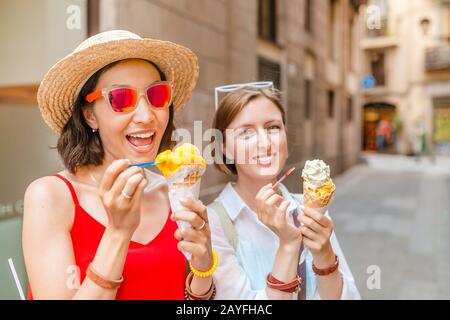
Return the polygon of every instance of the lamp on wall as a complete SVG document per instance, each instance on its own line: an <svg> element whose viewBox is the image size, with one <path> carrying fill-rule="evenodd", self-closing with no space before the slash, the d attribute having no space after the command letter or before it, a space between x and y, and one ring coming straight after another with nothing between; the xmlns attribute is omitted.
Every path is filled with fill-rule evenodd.
<svg viewBox="0 0 450 320"><path fill-rule="evenodd" d="M430 19L426 18L422 18L420 21L420 26L424 35L427 36L428 34L431 23Z"/></svg>

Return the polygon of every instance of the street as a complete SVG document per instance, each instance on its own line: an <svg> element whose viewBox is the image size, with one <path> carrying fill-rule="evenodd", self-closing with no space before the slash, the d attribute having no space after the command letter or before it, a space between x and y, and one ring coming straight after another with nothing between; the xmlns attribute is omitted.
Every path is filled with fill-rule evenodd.
<svg viewBox="0 0 450 320"><path fill-rule="evenodd" d="M336 187L336 194L330 206L330 213L335 225L336 234L355 278L356 283L363 299L450 299L450 202L450 159L439 157L434 165L427 158L420 161L410 157L385 155L363 155L364 163L353 167L335 179ZM373 270L380 270L379 289L373 286Z"/></svg>

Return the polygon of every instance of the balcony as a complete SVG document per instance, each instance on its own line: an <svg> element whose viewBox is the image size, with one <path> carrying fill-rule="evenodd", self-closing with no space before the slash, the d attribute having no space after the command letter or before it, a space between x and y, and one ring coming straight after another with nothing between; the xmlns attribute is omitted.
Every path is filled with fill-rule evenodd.
<svg viewBox="0 0 450 320"><path fill-rule="evenodd" d="M361 41L361 45L364 50L368 50L385 49L398 46L399 42L399 39L395 36L378 36L380 37L366 38Z"/></svg>
<svg viewBox="0 0 450 320"><path fill-rule="evenodd" d="M450 71L450 45L442 45L437 47L431 48L427 48L425 56L425 68L427 72L440 71Z"/></svg>
<svg viewBox="0 0 450 320"><path fill-rule="evenodd" d="M398 38L393 31L389 29L388 20L387 18L382 18L379 27L373 26L373 28L366 28L366 33L365 37L361 41L362 48L365 50L384 49L392 47L398 46Z"/></svg>

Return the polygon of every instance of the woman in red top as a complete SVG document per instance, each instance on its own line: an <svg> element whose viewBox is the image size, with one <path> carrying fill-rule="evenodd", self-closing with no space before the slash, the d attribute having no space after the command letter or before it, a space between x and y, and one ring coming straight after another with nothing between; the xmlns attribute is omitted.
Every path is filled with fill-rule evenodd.
<svg viewBox="0 0 450 320"><path fill-rule="evenodd" d="M23 249L29 281L29 299L184 299L185 285L190 297L207 299L213 297L214 287L211 276L190 275L186 281L186 262L181 250L192 254L191 264L195 270L210 270L214 262L209 229L205 208L201 202L187 199L183 203L188 210L171 214L166 185L155 180L159 176L129 164L153 161L158 153L171 147L174 112L183 108L194 89L198 76L198 64L196 56L187 48L168 42L142 38L128 31L108 31L87 39L72 53L53 66L41 83L38 93L39 106L45 121L59 136L57 148L66 169L57 174L40 178L31 183L25 193L23 232ZM190 222L193 228L177 229L177 220Z"/></svg>

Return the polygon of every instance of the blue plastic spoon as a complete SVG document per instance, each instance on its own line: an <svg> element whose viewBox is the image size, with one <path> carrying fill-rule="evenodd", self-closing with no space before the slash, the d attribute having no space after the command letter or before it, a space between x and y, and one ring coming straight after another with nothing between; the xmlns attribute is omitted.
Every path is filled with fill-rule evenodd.
<svg viewBox="0 0 450 320"><path fill-rule="evenodd" d="M149 167L154 166L159 162L153 161L155 162L149 162L137 164L132 164L127 167Z"/></svg>

